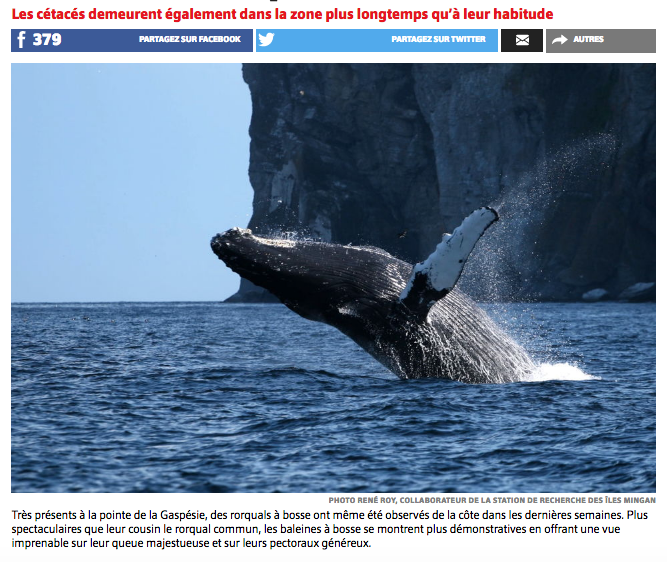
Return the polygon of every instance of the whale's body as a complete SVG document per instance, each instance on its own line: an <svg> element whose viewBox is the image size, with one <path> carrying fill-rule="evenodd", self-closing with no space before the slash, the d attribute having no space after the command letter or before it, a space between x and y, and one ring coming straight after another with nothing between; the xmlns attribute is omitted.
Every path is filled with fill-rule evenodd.
<svg viewBox="0 0 667 562"><path fill-rule="evenodd" d="M469 383L500 383L522 380L535 366L523 349L506 334L468 297L454 287L470 251L488 225L467 227L467 241L463 222L453 235L448 235L428 260L414 267L377 248L346 246L310 241L275 239L256 236L248 229L233 229L212 238L212 249L231 269L277 296L286 306L306 318L334 326L401 378L438 377Z"/></svg>

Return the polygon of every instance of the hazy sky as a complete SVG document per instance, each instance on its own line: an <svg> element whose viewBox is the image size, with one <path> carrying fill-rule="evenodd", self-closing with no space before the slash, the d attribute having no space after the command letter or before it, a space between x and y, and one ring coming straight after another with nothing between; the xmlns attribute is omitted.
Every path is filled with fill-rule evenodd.
<svg viewBox="0 0 667 562"><path fill-rule="evenodd" d="M251 111L249 90L242 80L240 65L234 64L12 64L12 302L42 301L221 300L237 290L238 278L210 251L209 240L216 233L234 226L246 226L251 212L252 193L247 176L249 144L248 129Z"/></svg>

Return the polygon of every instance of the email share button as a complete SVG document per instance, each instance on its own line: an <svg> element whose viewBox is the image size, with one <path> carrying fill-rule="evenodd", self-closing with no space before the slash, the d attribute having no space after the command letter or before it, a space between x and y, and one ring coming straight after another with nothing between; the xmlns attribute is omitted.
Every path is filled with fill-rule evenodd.
<svg viewBox="0 0 667 562"><path fill-rule="evenodd" d="M501 52L543 52L543 29L501 29Z"/></svg>

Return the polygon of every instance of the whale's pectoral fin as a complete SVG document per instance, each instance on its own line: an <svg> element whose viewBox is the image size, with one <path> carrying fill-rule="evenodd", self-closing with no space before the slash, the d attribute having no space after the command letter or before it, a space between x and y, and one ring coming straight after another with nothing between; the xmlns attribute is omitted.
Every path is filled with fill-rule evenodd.
<svg viewBox="0 0 667 562"><path fill-rule="evenodd" d="M458 281L467 260L475 245L488 227L498 219L498 214L493 208L483 207L470 214L452 234L445 234L433 253L424 261L414 266L410 279L399 298L400 302L421 316L426 316L432 305L452 290Z"/></svg>

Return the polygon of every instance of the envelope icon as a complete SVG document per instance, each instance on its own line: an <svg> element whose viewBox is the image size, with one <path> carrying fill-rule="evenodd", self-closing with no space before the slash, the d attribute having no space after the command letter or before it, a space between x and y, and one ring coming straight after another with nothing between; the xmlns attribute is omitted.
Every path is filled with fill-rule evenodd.
<svg viewBox="0 0 667 562"><path fill-rule="evenodd" d="M531 37L527 34L517 34L516 37L516 45L519 46L529 46L529 37Z"/></svg>

